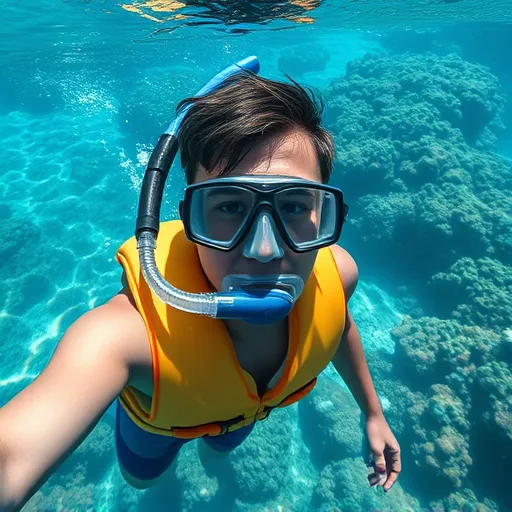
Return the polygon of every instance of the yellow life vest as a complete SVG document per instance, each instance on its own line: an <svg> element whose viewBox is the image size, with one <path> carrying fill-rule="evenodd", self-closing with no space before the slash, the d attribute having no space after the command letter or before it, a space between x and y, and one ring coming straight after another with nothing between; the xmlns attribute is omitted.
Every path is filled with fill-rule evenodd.
<svg viewBox="0 0 512 512"><path fill-rule="evenodd" d="M289 335L288 354L280 377L275 385L259 397L254 379L240 366L224 321L208 317L182 312L162 302L151 290L144 280L140 266L135 237L131 237L121 246L116 255L117 260L123 267L138 310L146 325L152 355L153 371L153 396L150 408L137 389L126 385L119 397L120 403L134 422L148 432L189 439L209 435L219 435L248 425L260 419L265 419L273 408L289 405L299 400L311 391L316 383L316 378L332 359L339 344L345 325L345 299L342 285L334 258L329 248L320 249L312 272L300 296L288 317ZM195 293L215 291L208 282L199 260L196 245L186 238L181 221L170 221L161 224L155 254L156 264L167 281L182 290Z"/></svg>

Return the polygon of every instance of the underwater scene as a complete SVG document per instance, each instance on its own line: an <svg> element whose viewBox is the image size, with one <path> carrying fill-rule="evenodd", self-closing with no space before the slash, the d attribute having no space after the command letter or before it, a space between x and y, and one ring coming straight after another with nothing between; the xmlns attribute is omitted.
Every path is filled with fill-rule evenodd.
<svg viewBox="0 0 512 512"><path fill-rule="evenodd" d="M115 445L115 405L110 406L95 428L23 507L26 512L252 511L256 512L351 511L512 511L512 163L512 0L485 2L470 0L285 0L281 1L209 0L26 0L3 5L0 39L0 273L0 408L42 373L67 328L84 313L110 300L121 288L122 269L114 256L123 242L133 236L142 179L152 149L173 118L178 101L195 94L216 73L247 56L258 56L261 76L311 87L324 101L323 124L334 136L336 155L330 184L341 188L350 210L339 244L353 256L359 267L359 282L349 308L358 326L372 377L386 417L401 447L402 471L395 486L387 493L368 484L367 449L359 406L332 364L320 375L315 389L299 402L270 414L228 458L202 460L196 440L185 445L164 481L144 491L131 487L120 474ZM161 220L176 219L186 183L178 158L169 173L163 200Z"/></svg>

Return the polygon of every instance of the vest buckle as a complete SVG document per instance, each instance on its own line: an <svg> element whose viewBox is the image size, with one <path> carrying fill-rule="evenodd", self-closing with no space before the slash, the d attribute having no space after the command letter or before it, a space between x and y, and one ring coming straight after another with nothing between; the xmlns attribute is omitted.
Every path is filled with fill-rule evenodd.
<svg viewBox="0 0 512 512"><path fill-rule="evenodd" d="M256 415L256 419L260 421L266 420L269 417L270 413L275 407L269 406L264 406L264 408L261 412Z"/></svg>
<svg viewBox="0 0 512 512"><path fill-rule="evenodd" d="M230 427L239 423L245 420L245 418L242 414L230 420L215 422L221 429L221 431L219 435L223 435L229 432L229 427Z"/></svg>

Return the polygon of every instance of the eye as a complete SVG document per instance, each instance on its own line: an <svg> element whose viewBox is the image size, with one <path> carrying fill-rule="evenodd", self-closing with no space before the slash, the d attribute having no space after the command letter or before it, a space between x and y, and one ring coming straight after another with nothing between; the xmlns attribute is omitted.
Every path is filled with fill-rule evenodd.
<svg viewBox="0 0 512 512"><path fill-rule="evenodd" d="M310 209L309 207L303 204L294 202L285 202L287 203L282 203L280 206L281 211L285 214L290 215L297 215L302 214L306 212Z"/></svg>
<svg viewBox="0 0 512 512"><path fill-rule="evenodd" d="M239 202L227 202L229 203L224 203L217 206L217 207L222 213L229 214L240 214L245 212L245 206L243 203Z"/></svg>

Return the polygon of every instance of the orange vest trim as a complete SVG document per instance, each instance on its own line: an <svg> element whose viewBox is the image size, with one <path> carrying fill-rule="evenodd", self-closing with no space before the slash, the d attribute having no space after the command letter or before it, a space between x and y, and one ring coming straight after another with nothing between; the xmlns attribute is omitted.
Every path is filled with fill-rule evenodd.
<svg viewBox="0 0 512 512"><path fill-rule="evenodd" d="M319 249L312 273L288 318L289 332L288 351L283 370L275 386L259 396L254 378L240 366L225 324L222 320L182 312L162 302L151 290L143 278L134 236L121 246L116 255L117 260L124 268L128 284L147 329L153 364L153 396L150 406L138 390L130 386L124 388L119 397L120 403L134 422L148 432L189 439L208 435L213 436L237 429L267 417L274 408L291 405L306 396L315 386L317 377L331 361L339 344L345 325L346 308L343 288L334 257L329 248ZM186 238L181 221L170 221L161 224L155 255L156 264L167 281L182 290L195 293L212 292L199 260L196 246Z"/></svg>

